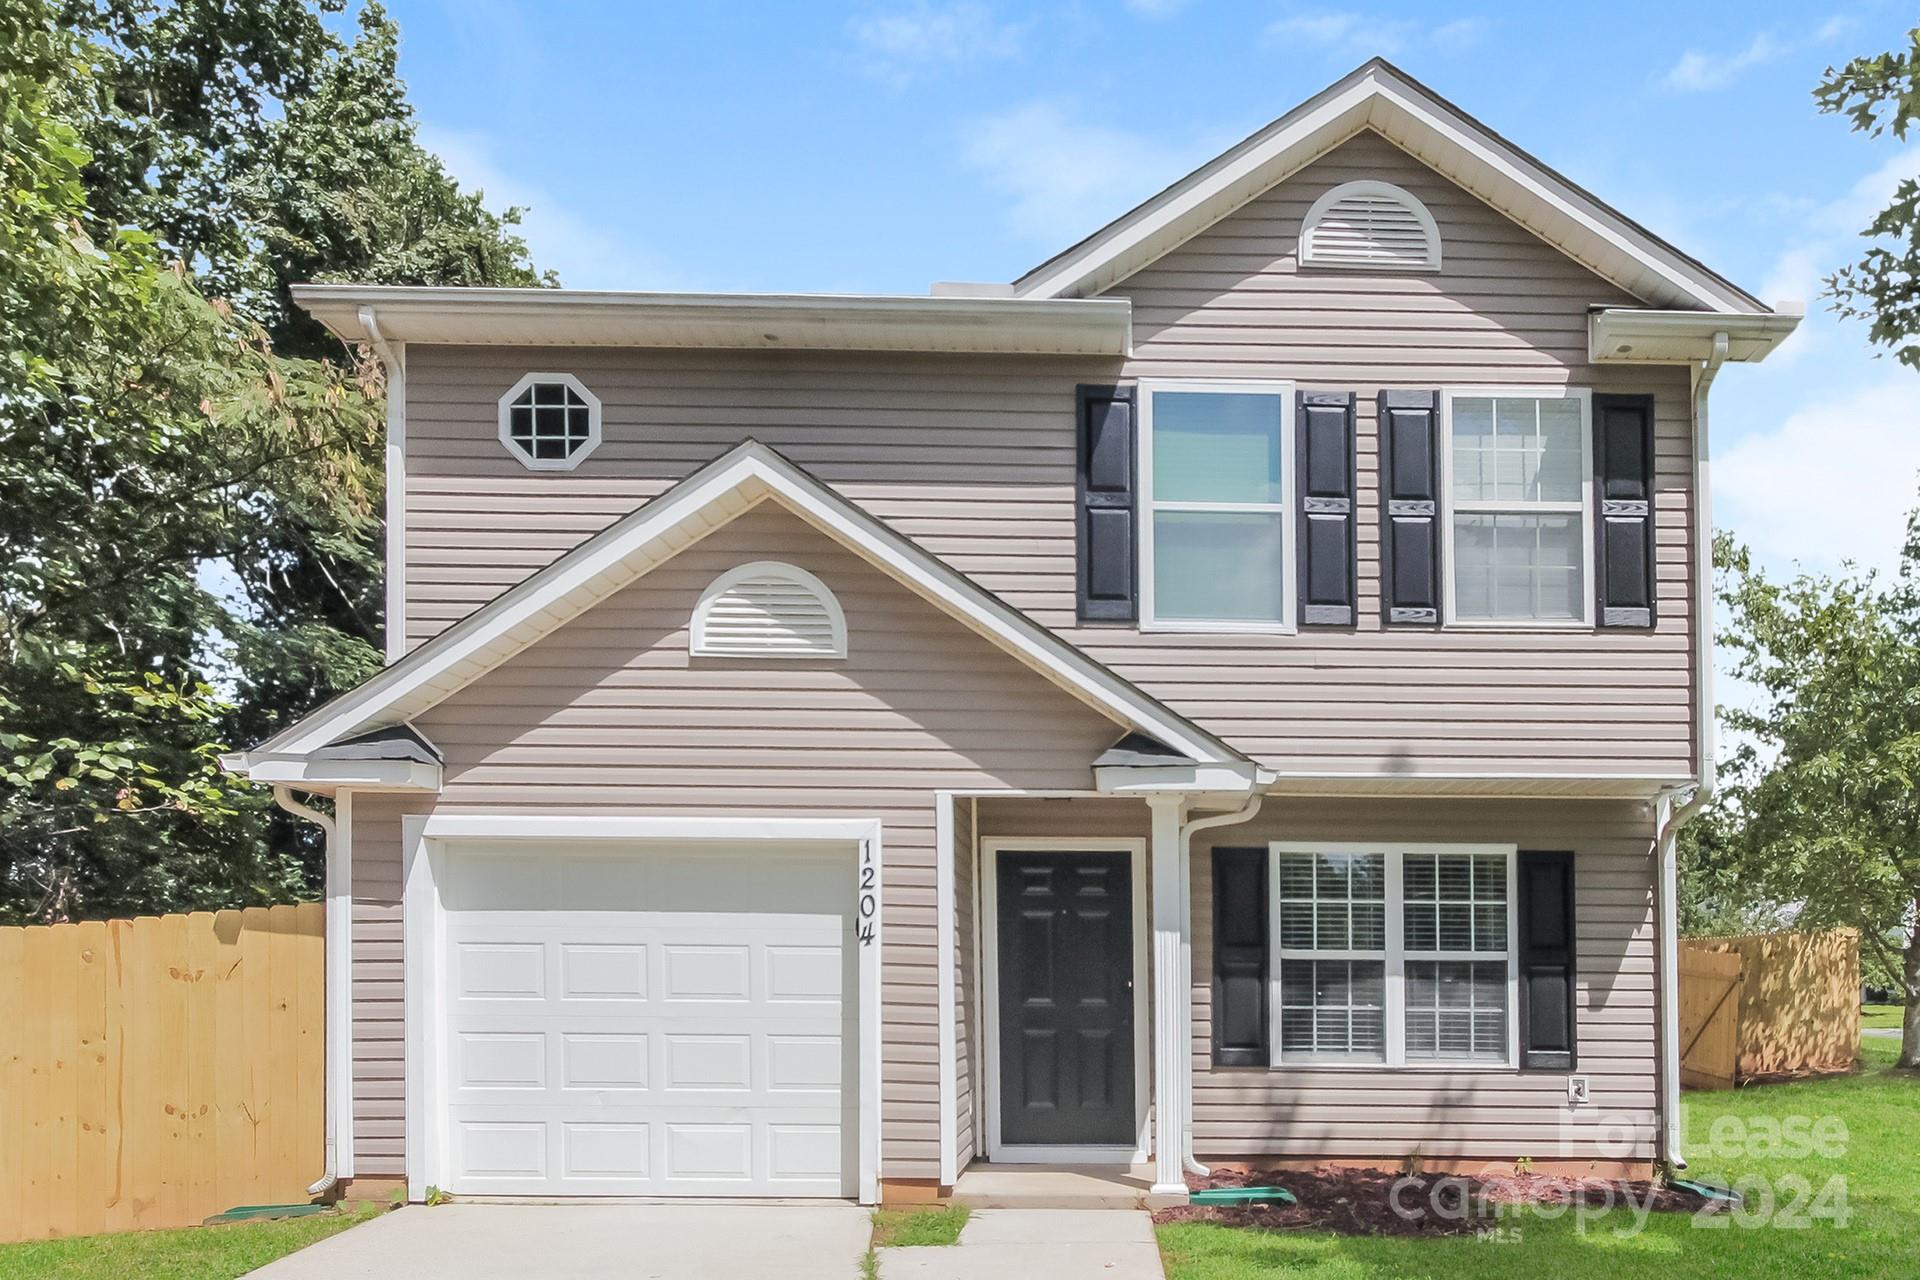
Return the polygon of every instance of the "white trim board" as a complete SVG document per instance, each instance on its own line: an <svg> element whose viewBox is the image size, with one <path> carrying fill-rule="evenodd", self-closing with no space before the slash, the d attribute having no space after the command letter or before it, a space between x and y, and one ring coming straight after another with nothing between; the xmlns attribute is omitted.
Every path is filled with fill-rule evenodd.
<svg viewBox="0 0 1920 1280"><path fill-rule="evenodd" d="M1766 314L1767 306L1543 164L1384 60L1375 58L1210 162L1014 282L1015 295L1025 298L1090 297L1122 280L1236 210L1364 129L1374 131L1587 268L1656 306L1739 314Z"/></svg>
<svg viewBox="0 0 1920 1280"><path fill-rule="evenodd" d="M882 1140L881 869L884 855L880 818L784 818L757 820L694 817L585 819L570 816L438 815L403 816L403 888L406 1172L409 1201L423 1202L429 1187L443 1185L451 1165L440 1084L446 1077L444 960L445 909L438 889L449 843L524 839L736 843L752 841L845 844L853 853L854 924L858 939L859 1133L857 1137L859 1201L878 1204Z"/></svg>
<svg viewBox="0 0 1920 1280"><path fill-rule="evenodd" d="M341 738L418 715L760 501L778 502L1051 682L1118 723L1154 737L1197 761L1245 763L1244 757L858 508L758 441L748 440L419 647L365 683L320 708L236 761L250 766L262 758L302 755Z"/></svg>
<svg viewBox="0 0 1920 1280"><path fill-rule="evenodd" d="M1147 875L1147 840L1134 837L1058 837L1036 838L995 837L976 841L979 849L976 914L982 928L980 990L986 1065L983 1072L986 1158L997 1163L1144 1163L1150 1150L1151 1059L1148 972L1150 902ZM998 1003L997 854L1010 851L1123 852L1130 854L1133 926L1134 1075L1137 1138L1134 1147L1009 1145L1001 1141L999 1101L1001 1096Z"/></svg>
<svg viewBox="0 0 1920 1280"><path fill-rule="evenodd" d="M353 963L353 791L345 788L336 794L334 832L326 868L325 962L325 1051L328 1068L329 1106L334 1109L335 1177L343 1181L355 1175Z"/></svg>

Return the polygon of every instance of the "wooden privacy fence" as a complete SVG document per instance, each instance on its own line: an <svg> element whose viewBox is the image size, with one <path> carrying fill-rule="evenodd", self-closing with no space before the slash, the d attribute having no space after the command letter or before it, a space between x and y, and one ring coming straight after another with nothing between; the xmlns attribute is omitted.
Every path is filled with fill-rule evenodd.
<svg viewBox="0 0 1920 1280"><path fill-rule="evenodd" d="M0 930L0 1241L189 1225L237 1204L302 1202L324 1165L324 906L315 904Z"/></svg>
<svg viewBox="0 0 1920 1280"><path fill-rule="evenodd" d="M1724 1088L1758 1077L1801 1075L1848 1069L1857 1057L1860 1033L1858 933L1850 928L1817 933L1785 932L1734 937L1683 939L1680 946L1682 1081L1690 1088Z"/></svg>

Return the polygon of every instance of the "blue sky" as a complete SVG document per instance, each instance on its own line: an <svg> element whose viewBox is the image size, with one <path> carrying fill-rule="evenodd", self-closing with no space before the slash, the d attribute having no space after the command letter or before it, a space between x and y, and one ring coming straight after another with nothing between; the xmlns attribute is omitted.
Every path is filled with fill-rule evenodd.
<svg viewBox="0 0 1920 1280"><path fill-rule="evenodd" d="M923 292L933 280L1008 280L1376 54L1384 55L1529 151L1764 298L1805 300L1810 317L1790 346L1760 368L1730 367L1715 389L1716 516L1773 565L1891 564L1920 479L1920 375L1870 354L1861 324L1834 319L1818 299L1819 279L1859 251L1858 232L1900 179L1920 172L1920 146L1869 140L1814 109L1810 91L1829 62L1903 46L1912 8L1873 0L1830 7L1764 3L1450 6L1231 3L1226 0L1116 0L1031 6L980 0L884 0L852 4L523 3L518 0L388 0L403 32L402 67L428 143L495 204L524 203L533 255L575 288Z"/></svg>

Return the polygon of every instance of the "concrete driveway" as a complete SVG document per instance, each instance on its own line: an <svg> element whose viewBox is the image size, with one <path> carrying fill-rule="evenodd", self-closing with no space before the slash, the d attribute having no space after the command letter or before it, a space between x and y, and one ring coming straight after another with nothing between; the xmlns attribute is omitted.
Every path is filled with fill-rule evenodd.
<svg viewBox="0 0 1920 1280"><path fill-rule="evenodd" d="M453 1204L432 1208L411 1205L345 1231L251 1273L261 1280L518 1280L539 1276L565 1276L572 1280L677 1280L682 1277L780 1276L785 1280L855 1280L870 1237L869 1211L849 1204L791 1205L535 1205Z"/></svg>

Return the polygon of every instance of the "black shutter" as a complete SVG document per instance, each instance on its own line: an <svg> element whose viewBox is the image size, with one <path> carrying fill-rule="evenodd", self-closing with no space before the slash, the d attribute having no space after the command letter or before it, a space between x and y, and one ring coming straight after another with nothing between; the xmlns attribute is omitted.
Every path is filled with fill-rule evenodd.
<svg viewBox="0 0 1920 1280"><path fill-rule="evenodd" d="M1224 1066L1268 1066L1267 985L1268 980L1267 851L1263 848L1216 848L1213 852L1213 949L1212 1038L1214 1063Z"/></svg>
<svg viewBox="0 0 1920 1280"><path fill-rule="evenodd" d="M1303 392L1298 393L1296 424L1297 473L1299 478L1299 546L1297 566L1300 624L1348 626L1356 621L1356 553L1354 399L1352 392Z"/></svg>
<svg viewBox="0 0 1920 1280"><path fill-rule="evenodd" d="M1137 616L1137 576L1134 493L1136 484L1134 390L1131 386L1082 386L1078 387L1077 568L1078 617L1084 621L1133 621Z"/></svg>
<svg viewBox="0 0 1920 1280"><path fill-rule="evenodd" d="M1383 619L1388 623L1437 623L1439 619L1441 560L1438 459L1438 392L1432 391L1381 390L1378 399L1378 427L1381 481L1381 584Z"/></svg>
<svg viewBox="0 0 1920 1280"><path fill-rule="evenodd" d="M1570 1071L1576 1066L1576 943L1574 913L1574 855L1569 852L1521 852L1517 866L1521 1067L1531 1069Z"/></svg>
<svg viewBox="0 0 1920 1280"><path fill-rule="evenodd" d="M1596 476L1598 491L1596 576L1599 625L1607 627L1652 627L1655 621L1653 498L1654 402L1650 395L1594 395L1593 400Z"/></svg>

